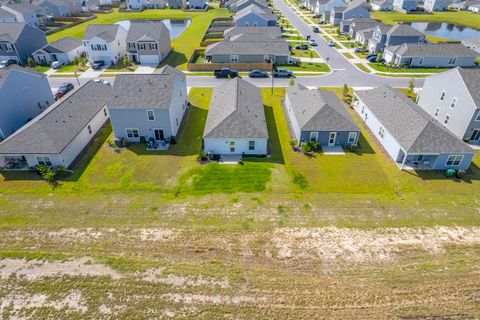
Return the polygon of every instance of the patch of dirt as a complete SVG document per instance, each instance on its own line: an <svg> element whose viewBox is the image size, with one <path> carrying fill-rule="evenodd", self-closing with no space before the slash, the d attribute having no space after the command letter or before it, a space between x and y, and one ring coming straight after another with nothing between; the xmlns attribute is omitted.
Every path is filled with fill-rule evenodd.
<svg viewBox="0 0 480 320"><path fill-rule="evenodd" d="M415 247L433 253L444 252L444 245L455 244L480 244L480 228L474 227L469 228L453 227L437 227L416 229L410 228L392 228L360 229L338 228L331 227L329 228L282 228L275 231L272 241L277 249L277 257L281 259L306 259L335 260L339 259L357 262L363 262L375 260L388 260L400 253L405 246Z"/></svg>
<svg viewBox="0 0 480 320"><path fill-rule="evenodd" d="M186 276L181 276L170 274L163 276L163 268L158 269L151 269L145 272L142 280L149 282L156 283L162 283L182 287L182 288L189 287L210 286L224 288L230 287L228 279L218 280L213 278L200 276L196 277Z"/></svg>
<svg viewBox="0 0 480 320"><path fill-rule="evenodd" d="M170 241L174 239L175 239L179 232L178 231L173 229L159 228L145 228L143 229L139 229L140 239L143 241Z"/></svg>
<svg viewBox="0 0 480 320"><path fill-rule="evenodd" d="M264 297L238 296L207 295L199 294L195 294L183 293L185 294L177 293L169 293L161 296L165 299L178 303L192 304L197 303L227 304L255 303L261 302L265 302L266 298Z"/></svg>
<svg viewBox="0 0 480 320"><path fill-rule="evenodd" d="M113 279L117 279L122 278L120 274L111 268L102 264L92 263L90 259L86 258L71 260L61 262L57 261L52 262L46 261L18 259L4 259L0 261L0 278L5 279L11 276L15 276L24 277L29 280L34 280L45 277L64 276L88 276L92 277L99 276L109 276Z"/></svg>

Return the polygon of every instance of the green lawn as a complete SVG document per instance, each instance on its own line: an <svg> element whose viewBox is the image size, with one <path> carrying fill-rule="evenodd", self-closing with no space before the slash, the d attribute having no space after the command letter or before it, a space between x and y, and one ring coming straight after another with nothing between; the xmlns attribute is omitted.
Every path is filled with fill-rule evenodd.
<svg viewBox="0 0 480 320"><path fill-rule="evenodd" d="M89 67L85 65L80 65L76 66L73 64L69 64L63 66L57 70L57 73L68 72L73 72L77 71L78 72L82 72L86 71Z"/></svg>
<svg viewBox="0 0 480 320"><path fill-rule="evenodd" d="M328 72L331 70L330 69L326 63L318 63L302 62L300 66L282 66L282 68L283 68L294 71L302 71L321 72Z"/></svg>
<svg viewBox="0 0 480 320"><path fill-rule="evenodd" d="M382 64L372 63L367 63L374 69L381 72L405 73L438 73L446 71L452 69L450 68L393 68L386 66Z"/></svg>
<svg viewBox="0 0 480 320"><path fill-rule="evenodd" d="M42 73L43 73L51 69L51 67L49 66L39 65L37 65L33 68L36 70Z"/></svg>
<svg viewBox="0 0 480 320"><path fill-rule="evenodd" d="M105 72L131 72L135 71L138 67L139 66L134 64L126 65L122 62L124 61L120 61L115 64L111 65L106 69L105 68Z"/></svg>
<svg viewBox="0 0 480 320"><path fill-rule="evenodd" d="M352 54L348 53L341 53L348 59L355 59L355 58Z"/></svg>
<svg viewBox="0 0 480 320"><path fill-rule="evenodd" d="M366 66L361 63L355 63L355 67L356 66L361 70L365 72L370 73L370 71Z"/></svg>
<svg viewBox="0 0 480 320"><path fill-rule="evenodd" d="M319 57L318 53L314 50L313 49L307 50L302 50L292 49L292 53L294 57L300 57L313 58L317 58Z"/></svg>

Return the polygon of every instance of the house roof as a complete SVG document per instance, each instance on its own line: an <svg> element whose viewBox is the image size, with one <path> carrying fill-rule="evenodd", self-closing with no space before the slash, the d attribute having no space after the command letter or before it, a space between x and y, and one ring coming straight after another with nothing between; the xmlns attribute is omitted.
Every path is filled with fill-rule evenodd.
<svg viewBox="0 0 480 320"><path fill-rule="evenodd" d="M175 68L174 68L167 64L167 65L164 66L158 69L159 70L154 73L158 73L163 74L175 75L181 79L185 79L186 77L185 73Z"/></svg>
<svg viewBox="0 0 480 320"><path fill-rule="evenodd" d="M175 81L179 76L172 74L121 74L116 76L113 94L108 104L108 109L129 109L168 108L172 99Z"/></svg>
<svg viewBox="0 0 480 320"><path fill-rule="evenodd" d="M232 54L245 55L249 54L258 55L290 55L290 51L288 42L275 40L276 41L259 42L237 41L223 41L209 45L206 49L205 53L206 55L221 54Z"/></svg>
<svg viewBox="0 0 480 320"><path fill-rule="evenodd" d="M456 68L454 72L458 72L462 79L469 92L477 107L480 108L480 69L476 68Z"/></svg>
<svg viewBox="0 0 480 320"><path fill-rule="evenodd" d="M384 127L407 153L425 154L465 153L474 153L474 150L457 137L400 91L387 85L383 85L374 89L355 91L358 96Z"/></svg>
<svg viewBox="0 0 480 320"><path fill-rule="evenodd" d="M367 2L364 0L352 0L348 5L345 11L348 11L354 9L358 7L362 7L367 10L369 10L371 7L371 5Z"/></svg>
<svg viewBox="0 0 480 320"><path fill-rule="evenodd" d="M203 136L205 138L268 138L268 133L265 116L263 102L260 89L254 85L246 81L239 78L234 78L214 89L210 104Z"/></svg>
<svg viewBox="0 0 480 320"><path fill-rule="evenodd" d="M111 86L103 83L97 83L93 81L89 81L76 90L69 94L61 100L54 103L43 112L6 139L0 145L0 153L7 154L56 154L61 153L80 132L94 117L105 105L112 92Z"/></svg>
<svg viewBox="0 0 480 320"><path fill-rule="evenodd" d="M274 20L275 21L279 18L268 9L264 9L255 4L252 4L237 12L234 17L234 21L235 21L252 13L257 15L268 21Z"/></svg>
<svg viewBox="0 0 480 320"><path fill-rule="evenodd" d="M371 2L372 5L383 6L393 6L393 1L389 0L375 0Z"/></svg>
<svg viewBox="0 0 480 320"><path fill-rule="evenodd" d="M89 40L95 37L98 37L108 42L110 42L116 39L116 36L118 32L119 28L123 28L118 24L91 24L89 25L88 25L83 38L85 40Z"/></svg>
<svg viewBox="0 0 480 320"><path fill-rule="evenodd" d="M67 7L71 4L63 0L42 0L37 4L41 6L43 3L48 2L58 7L65 6L63 7Z"/></svg>
<svg viewBox="0 0 480 320"><path fill-rule="evenodd" d="M260 33L256 34L250 33L246 33L248 34L240 34L233 36L229 38L229 41L250 41L254 42L273 41L285 41L266 33Z"/></svg>
<svg viewBox="0 0 480 320"><path fill-rule="evenodd" d="M392 27L387 31L387 35L400 36L423 36L424 34L408 25L409 24L399 23Z"/></svg>
<svg viewBox="0 0 480 320"><path fill-rule="evenodd" d="M3 41L16 42L20 35L27 26L28 25L22 22L18 22L16 23L0 23L0 41Z"/></svg>
<svg viewBox="0 0 480 320"><path fill-rule="evenodd" d="M33 12L36 12L36 10L35 6L29 4L11 3L13 4L8 4L4 6L7 7L22 14L29 14Z"/></svg>
<svg viewBox="0 0 480 320"><path fill-rule="evenodd" d="M478 39L470 39L464 40L463 39L462 44L471 45L480 46L480 38Z"/></svg>
<svg viewBox="0 0 480 320"><path fill-rule="evenodd" d="M8 18L10 17L14 17L16 16L12 13L4 9L3 10L0 6L0 19Z"/></svg>
<svg viewBox="0 0 480 320"><path fill-rule="evenodd" d="M453 57L451 58L460 57L475 57L480 56L480 54L469 48L459 43L427 43L423 44L413 43L405 43L405 44L394 46L389 46L384 50L390 52L395 53L400 56L417 57Z"/></svg>
<svg viewBox="0 0 480 320"><path fill-rule="evenodd" d="M338 98L334 92L316 89L311 90L299 84L295 84L287 89L287 95L299 126L301 130L306 131L360 131L358 126L348 113L342 103Z"/></svg>
<svg viewBox="0 0 480 320"><path fill-rule="evenodd" d="M271 35L273 37L281 37L281 28L272 26L267 27L255 26L250 26L248 27L235 27L229 28L224 31L224 37L232 37L236 35L243 34L259 34L263 33Z"/></svg>
<svg viewBox="0 0 480 320"><path fill-rule="evenodd" d="M27 67L22 67L15 64L10 65L4 68L0 69L0 88L6 80L12 71L13 72L18 72L25 73L36 76L41 77L45 77L45 75L44 74L39 72L34 69Z"/></svg>
<svg viewBox="0 0 480 320"><path fill-rule="evenodd" d="M370 23L376 23L378 24L379 22L370 18L350 18L352 19L348 19L342 20L342 21L344 25L350 25L353 23L357 24Z"/></svg>
<svg viewBox="0 0 480 320"><path fill-rule="evenodd" d="M341 13L347 10L347 7L344 7L334 6L333 11L336 13Z"/></svg>
<svg viewBox="0 0 480 320"><path fill-rule="evenodd" d="M143 39L149 39L155 41L160 41L163 37L170 39L170 33L168 29L163 22L159 21L151 21L147 22L131 22L128 30L126 42L130 42L137 41Z"/></svg>
<svg viewBox="0 0 480 320"><path fill-rule="evenodd" d="M48 53L67 53L82 46L82 40L80 39L67 36L63 38L51 43L40 49L45 51Z"/></svg>

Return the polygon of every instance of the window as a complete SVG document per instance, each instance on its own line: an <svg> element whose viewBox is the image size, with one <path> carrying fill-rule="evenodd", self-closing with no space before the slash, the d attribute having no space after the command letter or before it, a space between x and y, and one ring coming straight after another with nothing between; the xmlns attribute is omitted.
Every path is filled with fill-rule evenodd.
<svg viewBox="0 0 480 320"><path fill-rule="evenodd" d="M420 58L419 59L418 64L420 65L424 64L423 63L424 58L422 57Z"/></svg>
<svg viewBox="0 0 480 320"><path fill-rule="evenodd" d="M235 152L235 141L230 141L229 144L230 152Z"/></svg>
<svg viewBox="0 0 480 320"><path fill-rule="evenodd" d="M447 166L458 166L461 162L462 161L464 156L462 155L450 155L447 160L446 163Z"/></svg>
<svg viewBox="0 0 480 320"><path fill-rule="evenodd" d="M452 65L456 63L456 58L450 58L448 64Z"/></svg>
<svg viewBox="0 0 480 320"><path fill-rule="evenodd" d="M176 126L178 127L179 124L178 119L177 117L176 119Z"/></svg>
<svg viewBox="0 0 480 320"><path fill-rule="evenodd" d="M137 129L131 129L127 128L126 130L127 138L133 139L134 138L139 138L139 130Z"/></svg>
<svg viewBox="0 0 480 320"><path fill-rule="evenodd" d="M476 121L480 121L480 112L478 113L477 114L475 120Z"/></svg>
<svg viewBox="0 0 480 320"><path fill-rule="evenodd" d="M269 60L269 55L264 55L264 62L268 62L270 59Z"/></svg>
<svg viewBox="0 0 480 320"><path fill-rule="evenodd" d="M255 141L249 141L249 150L255 150Z"/></svg>
<svg viewBox="0 0 480 320"><path fill-rule="evenodd" d="M362 105L361 113L364 114L365 107L363 106Z"/></svg>
<svg viewBox="0 0 480 320"><path fill-rule="evenodd" d="M158 50L158 46L157 43L154 43L150 44L150 50Z"/></svg>
<svg viewBox="0 0 480 320"><path fill-rule="evenodd" d="M444 101L445 95L446 95L446 91L444 91L446 90L442 91L440 98L440 101Z"/></svg>
<svg viewBox="0 0 480 320"><path fill-rule="evenodd" d="M419 162L423 161L424 157L423 155L413 155L412 160L414 162Z"/></svg>
<svg viewBox="0 0 480 320"><path fill-rule="evenodd" d="M310 135L310 142L317 142L318 138L318 132L311 132Z"/></svg>
<svg viewBox="0 0 480 320"><path fill-rule="evenodd" d="M135 48L135 43L128 43L128 47L131 48Z"/></svg>
<svg viewBox="0 0 480 320"><path fill-rule="evenodd" d="M379 129L379 133L378 133L381 138L384 138L384 133L385 131L383 127L381 126Z"/></svg>
<svg viewBox="0 0 480 320"><path fill-rule="evenodd" d="M352 144L356 142L357 134L357 132L350 132L348 138L348 143Z"/></svg>
<svg viewBox="0 0 480 320"><path fill-rule="evenodd" d="M440 112L440 108L438 106L435 110L434 117L436 117L437 118Z"/></svg>
<svg viewBox="0 0 480 320"><path fill-rule="evenodd" d="M146 113L147 113L147 117L148 121L154 121L155 119L155 117L154 110L147 110Z"/></svg>
<svg viewBox="0 0 480 320"><path fill-rule="evenodd" d="M139 43L138 45L138 49L141 50L145 50L145 44L143 43Z"/></svg>
<svg viewBox="0 0 480 320"><path fill-rule="evenodd" d="M89 134L92 134L92 130L90 125L88 125L87 128Z"/></svg>
<svg viewBox="0 0 480 320"><path fill-rule="evenodd" d="M450 120L450 115L447 114L445 117L444 121L444 125L447 126Z"/></svg>
<svg viewBox="0 0 480 320"><path fill-rule="evenodd" d="M230 55L230 62L238 62L239 60L238 55Z"/></svg>
<svg viewBox="0 0 480 320"><path fill-rule="evenodd" d="M451 102L450 106L453 110L454 109L457 103L457 98L454 97Z"/></svg>
<svg viewBox="0 0 480 320"><path fill-rule="evenodd" d="M105 107L103 110L104 114L104 116L107 116L107 111Z"/></svg>
<svg viewBox="0 0 480 320"><path fill-rule="evenodd" d="M53 165L49 156L36 156L36 159L39 165L44 165L48 167L51 167Z"/></svg>

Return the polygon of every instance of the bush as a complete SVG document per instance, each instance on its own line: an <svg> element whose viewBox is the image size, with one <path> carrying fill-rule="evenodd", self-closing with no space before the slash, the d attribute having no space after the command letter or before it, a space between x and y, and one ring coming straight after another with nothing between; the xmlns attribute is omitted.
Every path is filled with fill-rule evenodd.
<svg viewBox="0 0 480 320"><path fill-rule="evenodd" d="M50 183L52 183L55 179L56 172L48 167L44 165L37 165L36 168L37 173L44 179Z"/></svg>
<svg viewBox="0 0 480 320"><path fill-rule="evenodd" d="M304 143L302 146L302 152L305 154L312 152L312 149L309 143Z"/></svg>
<svg viewBox="0 0 480 320"><path fill-rule="evenodd" d="M204 162L208 160L207 156L206 155L203 151L200 151L200 152L197 157L197 161L200 162Z"/></svg>
<svg viewBox="0 0 480 320"><path fill-rule="evenodd" d="M122 141L122 145L123 147L127 147L128 146L128 142L127 139L123 139Z"/></svg>

